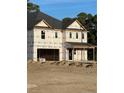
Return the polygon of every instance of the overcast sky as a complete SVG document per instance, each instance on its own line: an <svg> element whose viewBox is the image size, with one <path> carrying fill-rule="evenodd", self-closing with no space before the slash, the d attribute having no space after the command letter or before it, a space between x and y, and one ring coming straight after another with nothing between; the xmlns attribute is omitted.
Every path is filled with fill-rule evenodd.
<svg viewBox="0 0 124 93"><path fill-rule="evenodd" d="M74 17L81 12L91 13L92 14L96 14L97 10L96 9L97 5L97 1L95 0L29 0L39 5L40 6L40 10L50 15L59 19L62 19L66 17Z"/></svg>

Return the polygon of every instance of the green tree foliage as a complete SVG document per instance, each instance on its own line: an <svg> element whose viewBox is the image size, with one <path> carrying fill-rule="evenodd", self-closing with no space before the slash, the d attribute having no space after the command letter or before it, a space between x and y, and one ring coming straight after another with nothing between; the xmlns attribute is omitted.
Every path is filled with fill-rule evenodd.
<svg viewBox="0 0 124 93"><path fill-rule="evenodd" d="M87 14L83 12L77 15L77 19L84 25L85 25L85 22L87 18Z"/></svg>
<svg viewBox="0 0 124 93"><path fill-rule="evenodd" d="M31 2L28 1L30 0L27 0L27 10L29 11L33 10L36 11L40 11L40 9L39 5L37 5Z"/></svg>
<svg viewBox="0 0 124 93"><path fill-rule="evenodd" d="M87 24L88 28L87 26L88 31L90 31L88 35L88 39L89 43L96 44L97 44L97 16L95 16L97 15L93 16L91 20L87 22L90 22L88 23Z"/></svg>

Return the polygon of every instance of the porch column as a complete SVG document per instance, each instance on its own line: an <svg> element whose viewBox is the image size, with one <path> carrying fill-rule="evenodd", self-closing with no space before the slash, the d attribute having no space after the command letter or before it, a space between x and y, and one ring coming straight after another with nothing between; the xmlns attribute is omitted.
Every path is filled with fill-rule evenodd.
<svg viewBox="0 0 124 93"><path fill-rule="evenodd" d="M93 61L95 61L95 48L93 46Z"/></svg>
<svg viewBox="0 0 124 93"><path fill-rule="evenodd" d="M67 48L64 55L65 55L65 60L68 61L69 59L69 53Z"/></svg>

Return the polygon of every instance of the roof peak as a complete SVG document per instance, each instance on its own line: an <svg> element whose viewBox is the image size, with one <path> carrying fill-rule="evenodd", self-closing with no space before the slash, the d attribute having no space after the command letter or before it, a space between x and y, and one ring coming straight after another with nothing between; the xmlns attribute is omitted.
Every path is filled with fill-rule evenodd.
<svg viewBox="0 0 124 93"><path fill-rule="evenodd" d="M67 27L73 23L74 21L78 21L79 24L82 25L79 21L78 19L73 19L69 21L64 22L49 15L48 15L45 13L41 11L39 11L33 12L35 11L32 12L28 11L27 15L28 13L27 17L28 25L28 29L33 29L36 24L43 20L45 20L52 28L59 29L66 29L66 27Z"/></svg>

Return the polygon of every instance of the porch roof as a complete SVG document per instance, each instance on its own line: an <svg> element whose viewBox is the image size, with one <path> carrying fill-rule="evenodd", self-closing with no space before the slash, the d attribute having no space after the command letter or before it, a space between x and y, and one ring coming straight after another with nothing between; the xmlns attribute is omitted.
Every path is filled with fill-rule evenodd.
<svg viewBox="0 0 124 93"><path fill-rule="evenodd" d="M74 42L66 42L67 46L67 48L96 48L96 45L91 44L87 43Z"/></svg>

